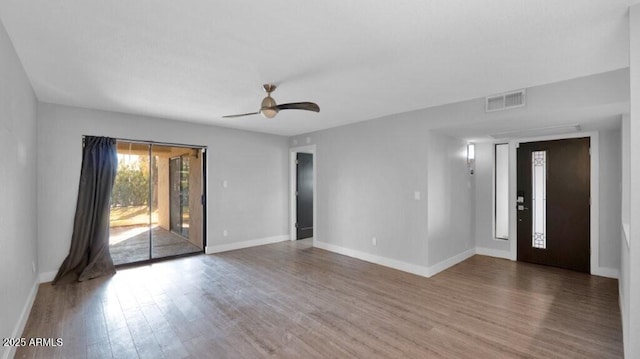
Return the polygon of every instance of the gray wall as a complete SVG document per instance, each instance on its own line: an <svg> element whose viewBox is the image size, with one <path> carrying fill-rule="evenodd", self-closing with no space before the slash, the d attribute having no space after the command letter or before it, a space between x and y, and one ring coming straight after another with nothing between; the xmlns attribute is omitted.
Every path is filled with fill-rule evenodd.
<svg viewBox="0 0 640 359"><path fill-rule="evenodd" d="M464 252L475 247L474 232L474 219L475 214L473 204L474 189L472 185L472 177L469 173L466 160L466 142L452 137L435 132L431 132L429 138L428 207L428 265L434 265Z"/></svg>
<svg viewBox="0 0 640 359"><path fill-rule="evenodd" d="M621 208L622 215L621 223L622 227L620 244L621 260L619 282L620 302L623 332L623 339L625 348L625 352L628 356L630 325L630 303L631 269L630 236L629 230L630 225L629 221L630 215L630 169L631 146L630 141L631 137L630 128L630 117L628 114L623 116L622 120L621 139L622 165L622 191L621 195L622 199Z"/></svg>
<svg viewBox="0 0 640 359"><path fill-rule="evenodd" d="M95 135L121 138L208 146L207 159L207 181L208 201L207 224L207 246L218 245L276 236L288 235L288 145L285 137L131 115L41 103L38 108L38 183L39 203L38 207L39 259L44 280L50 279L52 273L56 271L68 252L72 231L81 162L82 135ZM222 186L224 179L229 183L227 189ZM228 236L223 238L223 230L227 230Z"/></svg>
<svg viewBox="0 0 640 359"><path fill-rule="evenodd" d="M23 313L37 282L37 278L31 264L37 265L36 189L36 99L26 75L4 28L0 22L0 197L4 203L0 207L0 275L0 338L20 336L19 328L21 316L29 313ZM5 357L9 355L11 348L1 347L0 356Z"/></svg>
<svg viewBox="0 0 640 359"><path fill-rule="evenodd" d="M621 295L625 351L625 357L632 358L640 358L640 306L636 305L640 302L640 238L640 83L640 3L630 7L630 90L630 117L626 118L622 135L624 146L625 160L623 164L623 171L625 175L623 179L624 196L628 196L629 202L625 201L624 220L628 220L628 240L622 237L622 263L620 287Z"/></svg>
<svg viewBox="0 0 640 359"><path fill-rule="evenodd" d="M317 222L315 226L315 240L412 264L427 265L426 243L427 229L427 174L428 130L415 121L404 121L402 125L387 121L375 120L309 134L312 143L317 145L316 161L317 175ZM300 144L306 144L306 135L292 138ZM414 191L421 192L422 200L414 200ZM372 237L377 237L377 246L372 246Z"/></svg>
<svg viewBox="0 0 640 359"><path fill-rule="evenodd" d="M290 138L290 147L312 144L317 145L317 209L316 240L370 255L428 267L435 265L477 246L509 256L509 241L493 241L492 216L492 148L490 143L478 144L476 158L476 174L471 178L466 173L465 142L457 138L475 138L512 129L535 128L561 123L581 123L587 132L599 128L616 128L616 117L610 114L626 110L628 98L628 70L624 69L527 89L527 106L509 111L484 113L484 99L477 99L400 114ZM620 181L617 168L620 156L616 149L616 131L605 130L601 135L601 179L600 266L617 269L619 265L618 245L613 238L619 238L617 188ZM415 191L420 191L423 197L417 202L413 197ZM377 237L378 245L372 246L371 237Z"/></svg>
<svg viewBox="0 0 640 359"><path fill-rule="evenodd" d="M431 123L426 111L410 115L403 114L298 136L291 138L290 146L307 145L306 137L316 146L317 184L317 218L315 240L366 254L424 267L430 267L474 247L473 226L472 190L466 170L465 143L447 135L431 133ZM372 245L372 237L377 237L377 246ZM420 200L415 199L415 192L420 192Z"/></svg>
<svg viewBox="0 0 640 359"><path fill-rule="evenodd" d="M599 164L599 214L600 218L599 233L599 267L620 270L621 204L621 151L620 144L621 138L619 130L599 131L599 149L600 153Z"/></svg>

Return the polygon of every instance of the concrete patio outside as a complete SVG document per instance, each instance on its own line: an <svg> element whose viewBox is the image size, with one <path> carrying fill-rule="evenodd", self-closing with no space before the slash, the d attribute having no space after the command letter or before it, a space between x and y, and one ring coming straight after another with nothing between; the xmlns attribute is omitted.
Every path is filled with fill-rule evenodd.
<svg viewBox="0 0 640 359"><path fill-rule="evenodd" d="M110 250L111 256L115 265L124 264L142 261L149 259L149 247L150 243L149 239L150 231L148 226L124 226L120 227L111 227L110 232ZM203 250L190 242L185 238L159 226L155 225L151 228L151 252L152 258L159 258L192 253L202 252Z"/></svg>

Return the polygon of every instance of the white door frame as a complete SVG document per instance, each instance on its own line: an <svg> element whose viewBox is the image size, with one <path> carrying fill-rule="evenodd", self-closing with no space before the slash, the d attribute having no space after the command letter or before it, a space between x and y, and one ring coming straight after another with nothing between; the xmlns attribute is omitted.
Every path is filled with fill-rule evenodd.
<svg viewBox="0 0 640 359"><path fill-rule="evenodd" d="M313 167L313 232L312 241L315 243L317 231L316 232L317 224L317 157L316 144L312 145L302 146L290 148L290 239L293 241L297 240L297 233L295 225L297 221L297 212L296 189L297 180L296 179L296 157L297 153L308 153L313 155L312 161Z"/></svg>
<svg viewBox="0 0 640 359"><path fill-rule="evenodd" d="M510 184L509 193L510 203L514 205L510 209L510 240L510 260L517 260L517 211L512 209L515 208L517 193L517 149L520 143L588 137L590 138L591 155L590 158L590 194L591 198L590 219L590 248L591 252L590 261L590 274L603 275L599 265L599 141L598 132L578 132L576 133L528 138L524 138L514 139L509 141L509 152L510 160L509 180Z"/></svg>

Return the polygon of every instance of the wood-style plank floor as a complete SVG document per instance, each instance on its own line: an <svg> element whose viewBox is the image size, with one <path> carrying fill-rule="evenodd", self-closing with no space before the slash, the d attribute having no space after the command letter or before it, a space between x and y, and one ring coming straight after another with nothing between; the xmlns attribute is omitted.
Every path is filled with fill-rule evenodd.
<svg viewBox="0 0 640 359"><path fill-rule="evenodd" d="M17 349L18 358L296 358L580 358L618 358L623 356L617 281L565 270L481 256L475 256L431 278L424 278L314 248L306 241L273 244L214 255L200 255L120 271L113 277L66 285L41 284L23 337L63 338L62 347L26 347Z"/></svg>

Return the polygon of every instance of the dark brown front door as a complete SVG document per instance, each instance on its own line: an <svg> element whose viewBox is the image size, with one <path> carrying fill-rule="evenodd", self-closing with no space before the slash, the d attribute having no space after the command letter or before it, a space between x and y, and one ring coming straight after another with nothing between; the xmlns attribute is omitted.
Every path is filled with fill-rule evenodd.
<svg viewBox="0 0 640 359"><path fill-rule="evenodd" d="M569 139L539 142L521 143L517 153L517 234L518 238L517 255L518 260L528 262L570 269L590 273L590 138L585 138Z"/></svg>
<svg viewBox="0 0 640 359"><path fill-rule="evenodd" d="M296 208L296 215L297 221L296 225L297 231L296 235L297 239L301 239L308 238L313 236L313 155L306 153L297 153L297 167Z"/></svg>

